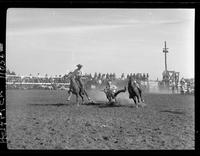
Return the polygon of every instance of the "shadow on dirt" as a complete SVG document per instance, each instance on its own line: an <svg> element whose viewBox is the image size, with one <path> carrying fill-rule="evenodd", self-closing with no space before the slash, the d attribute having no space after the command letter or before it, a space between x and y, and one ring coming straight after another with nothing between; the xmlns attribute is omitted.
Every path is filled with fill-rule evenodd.
<svg viewBox="0 0 200 156"><path fill-rule="evenodd" d="M83 105L96 106L99 108L103 108L116 107L131 107L131 108L135 106L133 105L121 105L118 103L114 103L108 104L107 102L103 101L95 101L95 103L86 103Z"/></svg>
<svg viewBox="0 0 200 156"><path fill-rule="evenodd" d="M104 102L95 102L93 103L85 103L82 105L95 106L104 105L106 103Z"/></svg>
<svg viewBox="0 0 200 156"><path fill-rule="evenodd" d="M133 105L127 105L113 104L106 104L108 105L103 104L105 105L100 105L99 108L107 108L111 107L109 108L118 107L128 107L133 108L135 106Z"/></svg>
<svg viewBox="0 0 200 156"><path fill-rule="evenodd" d="M107 102L103 101L97 101L93 103L85 103L80 105L91 106L95 106L99 108L106 108L121 107L127 107L132 108L136 106L134 105L122 105L118 103L114 103L108 104ZM77 104L73 103L47 103L49 104L41 103L29 103L28 105L36 107L34 106L44 106L48 107L47 106L58 107L65 106L63 107L68 106L72 106Z"/></svg>
<svg viewBox="0 0 200 156"><path fill-rule="evenodd" d="M70 106L75 104L63 103L56 103L48 104L50 103L46 104L39 104L41 103L37 104L39 103L33 104L35 103L31 103L27 105L34 106L57 106L55 107L64 106Z"/></svg>
<svg viewBox="0 0 200 156"><path fill-rule="evenodd" d="M185 112L181 111L168 110L163 110L159 112L171 113L174 114L183 114L184 116Z"/></svg>

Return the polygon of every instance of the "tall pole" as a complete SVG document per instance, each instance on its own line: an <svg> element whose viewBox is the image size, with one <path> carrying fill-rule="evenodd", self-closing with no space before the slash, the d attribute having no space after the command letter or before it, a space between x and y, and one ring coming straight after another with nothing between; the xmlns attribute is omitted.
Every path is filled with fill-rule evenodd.
<svg viewBox="0 0 200 156"><path fill-rule="evenodd" d="M166 46L166 41L163 43L165 43L165 47L163 49L163 53L165 53L165 71L167 71L167 57L168 49L167 51L168 48Z"/></svg>

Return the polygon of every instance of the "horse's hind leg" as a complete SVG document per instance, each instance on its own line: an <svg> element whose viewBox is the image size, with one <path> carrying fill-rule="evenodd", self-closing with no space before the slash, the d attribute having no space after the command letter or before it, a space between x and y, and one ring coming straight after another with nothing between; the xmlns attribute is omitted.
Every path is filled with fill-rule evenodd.
<svg viewBox="0 0 200 156"><path fill-rule="evenodd" d="M76 103L78 107L79 105L78 94L76 94Z"/></svg>

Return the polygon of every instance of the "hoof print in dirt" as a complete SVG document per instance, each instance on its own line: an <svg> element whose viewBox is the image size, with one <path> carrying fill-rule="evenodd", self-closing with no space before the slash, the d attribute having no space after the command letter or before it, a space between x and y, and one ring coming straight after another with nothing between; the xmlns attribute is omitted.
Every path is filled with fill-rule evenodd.
<svg viewBox="0 0 200 156"><path fill-rule="evenodd" d="M102 138L107 141L108 140L110 139L106 136L103 136Z"/></svg>

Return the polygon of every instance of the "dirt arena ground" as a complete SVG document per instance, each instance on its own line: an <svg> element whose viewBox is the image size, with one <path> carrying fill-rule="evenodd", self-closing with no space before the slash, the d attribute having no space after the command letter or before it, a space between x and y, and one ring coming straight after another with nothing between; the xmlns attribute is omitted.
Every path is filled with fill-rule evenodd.
<svg viewBox="0 0 200 156"><path fill-rule="evenodd" d="M89 95L96 100L97 104L85 104L78 107L72 102L66 102L66 91L18 90L7 90L6 95L6 109L7 131L8 149L56 149L60 150L73 149L118 149L122 150L127 149L135 150L139 149L143 150L148 149L194 149L195 136L194 135L194 95L164 94L155 94L145 93L144 95L146 106L144 107L135 108L133 102L128 99L128 93L123 93L118 96L119 103L117 105L111 106L106 105L106 99L104 93L90 90ZM74 96L70 101L75 101Z"/></svg>

